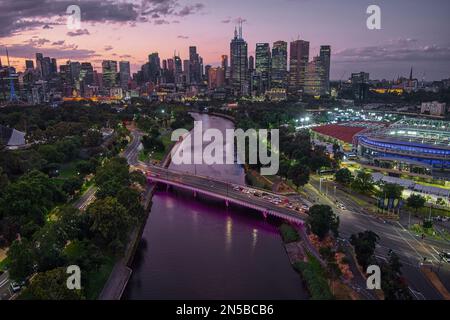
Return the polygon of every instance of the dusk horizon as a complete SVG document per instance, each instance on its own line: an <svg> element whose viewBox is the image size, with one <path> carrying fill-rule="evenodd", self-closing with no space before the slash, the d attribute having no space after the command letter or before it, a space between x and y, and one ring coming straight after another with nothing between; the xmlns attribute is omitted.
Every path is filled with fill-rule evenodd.
<svg viewBox="0 0 450 320"><path fill-rule="evenodd" d="M351 72L369 72L372 79L395 79L402 76L408 76L412 67L416 78L427 81L438 80L450 77L450 43L445 34L436 31L449 29L450 25L445 15L450 6L447 1L433 0L433 5L420 1L375 1L381 8L381 30L369 30L366 26L366 9L374 1L298 1L284 0L276 4L269 1L230 1L227 5L211 1L146 0L140 1L108 1L100 3L95 1L52 1L42 0L40 6L28 1L0 1L0 6L5 9L0 14L0 55L2 62L6 65L6 55L4 45L8 47L11 65L21 72L25 69L25 59L34 59L37 52L56 58L59 66L68 60L93 63L95 69L100 70L102 60L130 60L132 72L137 72L147 60L149 53L158 52L161 59L173 58L175 52L180 54L182 60L189 58L189 46L196 46L206 65L219 66L221 55L229 55L229 44L239 19L243 21L243 37L248 43L250 55L254 56L256 43L269 43L271 47L275 41L282 40L288 42L298 39L310 41L310 60L319 53L320 45L330 45L332 52L330 76L332 80L348 79ZM78 4L81 10L81 29L74 31L67 28L65 10L70 4ZM425 27L420 24L421 19L430 21Z"/></svg>

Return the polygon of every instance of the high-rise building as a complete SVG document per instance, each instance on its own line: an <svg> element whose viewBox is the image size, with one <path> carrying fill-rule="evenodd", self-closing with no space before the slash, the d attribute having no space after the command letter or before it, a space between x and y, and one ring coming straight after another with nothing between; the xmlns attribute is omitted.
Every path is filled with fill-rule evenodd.
<svg viewBox="0 0 450 320"><path fill-rule="evenodd" d="M309 62L306 69L304 85L304 93L309 95L320 96L325 94L325 84L324 79L325 79L324 75L325 71L323 64L319 56L318 57L314 57L313 61Z"/></svg>
<svg viewBox="0 0 450 320"><path fill-rule="evenodd" d="M52 57L50 67L50 72L52 75L56 75L57 73L57 61L54 57L53 59Z"/></svg>
<svg viewBox="0 0 450 320"><path fill-rule="evenodd" d="M175 68L174 71L174 75L175 83L178 85L183 83L183 74L182 61L180 57L178 56L174 56L174 64Z"/></svg>
<svg viewBox="0 0 450 320"><path fill-rule="evenodd" d="M103 86L109 93L109 89L115 87L117 82L116 81L118 69L117 71L117 61L109 60L104 60L102 63L102 74Z"/></svg>
<svg viewBox="0 0 450 320"><path fill-rule="evenodd" d="M36 68L39 73L39 74L41 77L43 76L42 71L42 64L43 58L44 58L42 53L36 53Z"/></svg>
<svg viewBox="0 0 450 320"><path fill-rule="evenodd" d="M32 60L26 60L25 62L26 68L26 70L34 69L34 61ZM1 64L0 66L1 68Z"/></svg>
<svg viewBox="0 0 450 320"><path fill-rule="evenodd" d="M255 68L256 73L260 75L261 79L261 84L260 88L261 90L261 94L270 89L270 81L271 59L271 54L270 47L269 43L257 43L256 46L256 52L255 50L256 55Z"/></svg>
<svg viewBox="0 0 450 320"><path fill-rule="evenodd" d="M320 58L324 71L324 77L323 81L325 86L325 90L328 95L330 92L330 73L331 53L331 47L328 45L322 45L320 48Z"/></svg>
<svg viewBox="0 0 450 320"><path fill-rule="evenodd" d="M290 55L289 86L289 90L292 94L296 94L302 92L304 88L305 79L306 75L306 69L309 59L309 42L302 40L297 40L290 43Z"/></svg>
<svg viewBox="0 0 450 320"><path fill-rule="evenodd" d="M90 85L90 86L94 85L94 70L92 64L88 62L82 62L81 65L80 78L84 83L86 85Z"/></svg>
<svg viewBox="0 0 450 320"><path fill-rule="evenodd" d="M271 79L271 86L274 88L286 88L287 84L287 42L283 41L278 41L273 44L272 53Z"/></svg>
<svg viewBox="0 0 450 320"><path fill-rule="evenodd" d="M209 80L209 70L210 70L212 66L211 65L207 65L205 66L205 70L204 81L205 79L207 83Z"/></svg>
<svg viewBox="0 0 450 320"><path fill-rule="evenodd" d="M203 73L202 70L202 59L197 52L197 47L195 46L190 46L189 49L190 73L189 71L190 79L190 83L195 84L197 84L201 82Z"/></svg>
<svg viewBox="0 0 450 320"><path fill-rule="evenodd" d="M230 77L230 70L228 62L228 55L222 55L221 60L221 66L224 71L225 75L225 84L228 84L228 81Z"/></svg>
<svg viewBox="0 0 450 320"><path fill-rule="evenodd" d="M249 67L249 71L250 73L254 71L255 69L255 60L253 56L249 56L248 62L249 66L248 69Z"/></svg>
<svg viewBox="0 0 450 320"><path fill-rule="evenodd" d="M183 83L188 84L192 83L191 82L191 74L190 76L191 70L191 65L190 60L183 60L183 73L184 79Z"/></svg>
<svg viewBox="0 0 450 320"><path fill-rule="evenodd" d="M234 94L239 96L243 95L247 95L249 90L248 87L248 47L247 42L243 39L242 34L242 22L239 25L239 32L235 28L234 38L230 44L230 74L231 84L233 88Z"/></svg>
<svg viewBox="0 0 450 320"><path fill-rule="evenodd" d="M161 64L159 56L160 55L156 52L149 55L149 65L148 69L149 75L149 80L155 84L158 82L158 79L160 75L161 68Z"/></svg>
<svg viewBox="0 0 450 320"><path fill-rule="evenodd" d="M223 68L219 67L212 67L208 69L208 88L212 90L213 89L222 88L225 84L225 73Z"/></svg>
<svg viewBox="0 0 450 320"><path fill-rule="evenodd" d="M369 90L369 81L370 77L369 73L361 72L357 73L352 73L350 79L352 85L352 89L354 94L354 97L358 100L362 101L366 100Z"/></svg>
<svg viewBox="0 0 450 320"><path fill-rule="evenodd" d="M120 81L120 85L122 89L128 89L128 84L131 78L130 63L129 61L120 61L119 63Z"/></svg>

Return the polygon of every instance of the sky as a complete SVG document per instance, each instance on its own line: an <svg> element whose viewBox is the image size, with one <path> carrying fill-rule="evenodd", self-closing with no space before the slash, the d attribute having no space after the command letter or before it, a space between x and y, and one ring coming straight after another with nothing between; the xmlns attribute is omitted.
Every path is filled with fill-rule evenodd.
<svg viewBox="0 0 450 320"><path fill-rule="evenodd" d="M399 76L408 76L412 66L416 78L430 81L450 78L450 17L450 1L446 0L273 0L49 0L0 0L0 57L6 65L5 46L9 49L11 64L19 70L24 69L24 59L35 59L36 51L58 59L59 65L67 60L92 62L99 71L102 59L126 60L131 62L133 72L137 71L147 60L148 54L158 51L161 59L170 58L176 51L185 60L188 56L188 46L195 45L205 64L218 65L222 54L229 54L229 46L237 21L242 18L244 39L249 43L249 54L254 54L256 42L272 43L278 40L290 41L298 39L310 41L311 52L310 59L317 54L321 45L332 45L331 79L337 80L349 78L351 72L368 71L373 79L393 79ZM81 10L81 29L71 31L67 25L66 8L71 5L78 5ZM366 12L369 5L378 5L381 10L381 30L369 30L365 23L369 16Z"/></svg>

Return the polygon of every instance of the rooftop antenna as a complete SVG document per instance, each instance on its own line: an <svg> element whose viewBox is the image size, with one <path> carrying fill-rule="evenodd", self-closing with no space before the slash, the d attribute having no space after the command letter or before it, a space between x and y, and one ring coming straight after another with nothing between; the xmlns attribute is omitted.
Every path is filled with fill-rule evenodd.
<svg viewBox="0 0 450 320"><path fill-rule="evenodd" d="M239 18L239 38L242 39L242 28L243 22L242 18Z"/></svg>

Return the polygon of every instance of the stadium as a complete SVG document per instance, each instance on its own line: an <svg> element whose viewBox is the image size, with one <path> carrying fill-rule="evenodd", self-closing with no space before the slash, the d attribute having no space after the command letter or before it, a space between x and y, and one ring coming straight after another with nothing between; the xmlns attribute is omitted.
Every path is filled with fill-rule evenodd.
<svg viewBox="0 0 450 320"><path fill-rule="evenodd" d="M406 118L387 127L370 130L365 130L355 135L355 142L358 155L372 164L378 167L412 173L430 175L443 178L450 176L450 127L449 122L432 120Z"/></svg>

